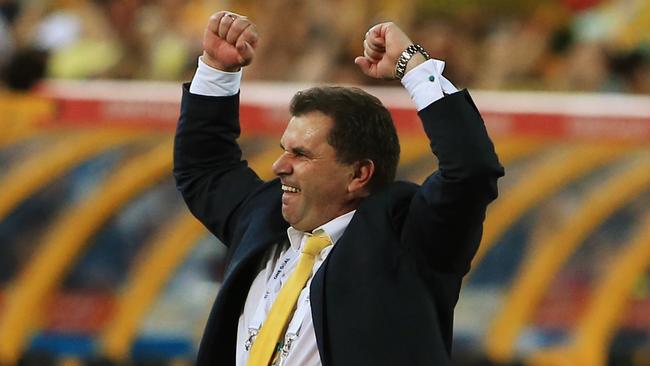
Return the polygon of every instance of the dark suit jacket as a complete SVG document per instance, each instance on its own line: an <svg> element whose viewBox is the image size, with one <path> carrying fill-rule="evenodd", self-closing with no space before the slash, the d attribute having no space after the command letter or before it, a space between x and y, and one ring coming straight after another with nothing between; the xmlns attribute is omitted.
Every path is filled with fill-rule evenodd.
<svg viewBox="0 0 650 366"><path fill-rule="evenodd" d="M329 365L447 365L451 354L453 310L457 301L462 279L479 244L486 207L497 195L496 179L504 174L478 112L466 90L445 97L419 112L433 152L439 158L439 169L420 186L406 182L396 182L366 198L360 205L346 230L314 277L310 288L313 321L322 364ZM240 132L238 117L239 97L207 97L190 94L185 86L174 150L174 173L177 185L192 213L229 248L229 259L223 284L213 306L199 349L198 364L215 366L234 365L237 325L249 288L259 269L261 258L270 247L286 240L287 224L281 216L281 192L279 179L263 182L241 159L241 152L236 142Z"/></svg>

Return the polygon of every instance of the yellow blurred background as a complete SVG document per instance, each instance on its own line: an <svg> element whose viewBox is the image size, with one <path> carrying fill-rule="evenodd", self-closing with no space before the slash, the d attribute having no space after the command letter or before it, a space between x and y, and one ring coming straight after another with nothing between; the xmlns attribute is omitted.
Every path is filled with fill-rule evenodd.
<svg viewBox="0 0 650 366"><path fill-rule="evenodd" d="M255 62L245 70L242 91L242 146L247 160L263 177L271 177L270 166L277 154L277 142L288 117L287 103L294 92L314 83L359 84L381 98L392 111L403 144L399 178L420 182L435 166L410 100L397 83L372 82L357 71L352 61L359 53L366 29L379 21L394 20L435 57L447 61L445 75L458 86L469 88L484 117L507 175L500 182L500 197L488 210L483 241L461 294L456 313L454 355L455 365L540 365L557 366L650 365L650 0L496 0L308 1L116 0L0 0L0 307L0 365L190 365L221 278L226 250L188 214L171 177L173 131L178 114L181 82L191 80L200 51L203 26L211 13L222 8L249 15L258 26L261 40Z"/></svg>

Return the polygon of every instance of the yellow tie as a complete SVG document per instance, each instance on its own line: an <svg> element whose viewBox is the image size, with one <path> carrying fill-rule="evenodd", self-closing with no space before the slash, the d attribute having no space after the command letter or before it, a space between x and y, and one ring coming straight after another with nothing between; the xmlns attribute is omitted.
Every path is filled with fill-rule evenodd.
<svg viewBox="0 0 650 366"><path fill-rule="evenodd" d="M298 263L291 275L280 291L271 308L264 323L259 332L252 346L247 364L247 366L268 366L272 357L276 350L276 346L292 314L300 293L310 276L315 262L315 257L326 247L332 244L329 238L322 232L316 234L310 235L302 249Z"/></svg>

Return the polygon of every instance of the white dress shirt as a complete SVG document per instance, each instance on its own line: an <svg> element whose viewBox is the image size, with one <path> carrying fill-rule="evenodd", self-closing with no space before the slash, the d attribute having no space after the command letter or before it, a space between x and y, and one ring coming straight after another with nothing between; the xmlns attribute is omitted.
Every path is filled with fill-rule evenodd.
<svg viewBox="0 0 650 366"><path fill-rule="evenodd" d="M267 261L252 283L245 302L244 308L238 323L236 351L236 366L245 366L249 355L246 345L250 338L250 331L259 328L281 288L297 264L301 248L308 236L290 226L287 231L290 246L286 248L276 246L271 253L267 253ZM309 286L314 275L347 227L355 212L351 211L334 219L320 227L332 239L333 245L324 249L316 259L311 276L298 298L297 307L289 324L286 336L291 335L293 339L282 366L319 366L321 363L314 330L309 299ZM430 59L411 70L400 80L409 93L419 111L447 94L455 93L457 89L441 75L444 68L444 61ZM225 72L209 67L199 57L198 68L190 87L190 93L209 96L234 96L239 90L242 72Z"/></svg>
<svg viewBox="0 0 650 366"><path fill-rule="evenodd" d="M263 269L254 280L249 291L243 311L239 319L238 328L236 360L236 366L245 366L248 359L249 353L246 349L245 344L249 337L249 332L251 328L257 329L260 325L259 313L259 308L263 307L263 316L268 313L283 284L287 281L297 264L301 250L308 237L306 234L289 226L287 232L290 243L288 248L275 247L281 253L269 253L270 258ZM351 211L334 219L313 231L323 230L330 238L333 244L323 249L315 261L311 275L297 301L297 306L287 331L296 337L293 341L283 365L321 365L312 319L311 308L309 301L309 288L312 278L347 227L355 212Z"/></svg>

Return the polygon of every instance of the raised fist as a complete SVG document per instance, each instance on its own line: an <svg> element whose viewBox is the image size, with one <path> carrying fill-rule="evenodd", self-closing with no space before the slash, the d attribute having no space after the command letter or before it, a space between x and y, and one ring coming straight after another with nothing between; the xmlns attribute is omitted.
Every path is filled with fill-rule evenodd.
<svg viewBox="0 0 650 366"><path fill-rule="evenodd" d="M387 22L378 24L370 28L365 37L363 45L364 51L364 56L356 57L354 62L359 66L363 73L371 77L379 79L392 79L396 78L395 72L397 62L401 54L407 47L413 43L407 35L395 24L391 22ZM421 63L425 61L424 57L418 53L412 57L407 66L406 72Z"/></svg>
<svg viewBox="0 0 650 366"><path fill-rule="evenodd" d="M212 15L209 20L204 32L203 43L204 52L202 58L203 62L214 68L224 71L232 72L237 71L242 67L250 64L253 60L258 40L258 36L255 25L246 17L227 11L221 11Z"/></svg>

